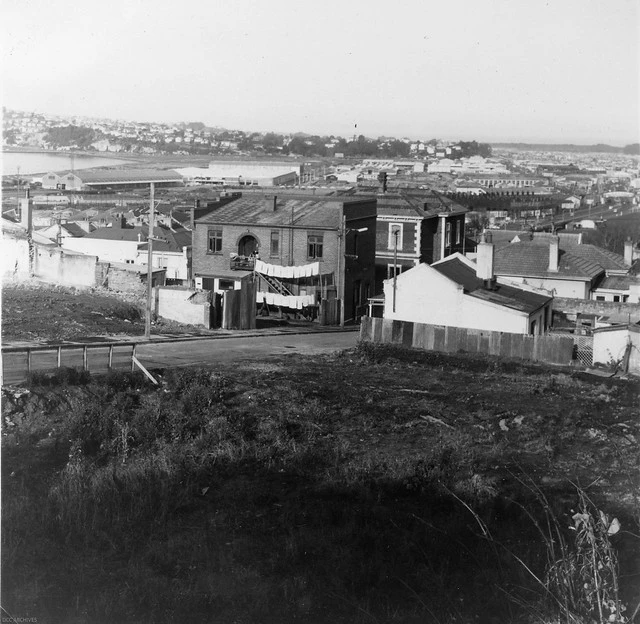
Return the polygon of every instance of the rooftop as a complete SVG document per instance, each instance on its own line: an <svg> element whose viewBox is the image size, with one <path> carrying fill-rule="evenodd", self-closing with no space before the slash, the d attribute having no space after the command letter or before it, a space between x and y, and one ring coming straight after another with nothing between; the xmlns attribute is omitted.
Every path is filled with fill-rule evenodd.
<svg viewBox="0 0 640 624"><path fill-rule="evenodd" d="M486 288L483 280L477 277L475 270L460 259L454 256L450 257L431 266L437 271L463 287L465 293L476 298L523 312L531 313L537 310L551 300L551 297L531 292L514 287L496 283L491 290Z"/></svg>
<svg viewBox="0 0 640 624"><path fill-rule="evenodd" d="M243 224L272 226L294 226L302 228L316 228L339 229L341 224L343 206L374 201L374 197L338 200L330 197L324 198L297 198L289 196L284 197L244 196L222 206L214 210L196 221L196 223L227 224L239 225ZM273 210L274 201L277 209Z"/></svg>

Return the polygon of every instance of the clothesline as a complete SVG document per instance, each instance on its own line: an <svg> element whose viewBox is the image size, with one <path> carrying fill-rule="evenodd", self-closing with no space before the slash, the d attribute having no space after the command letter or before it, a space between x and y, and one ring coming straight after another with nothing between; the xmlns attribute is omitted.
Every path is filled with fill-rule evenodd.
<svg viewBox="0 0 640 624"><path fill-rule="evenodd" d="M266 263L260 260L255 260L254 270L259 273L269 276L287 279L296 279L314 276L320 274L320 262L315 262L310 264L299 266L283 266Z"/></svg>
<svg viewBox="0 0 640 624"><path fill-rule="evenodd" d="M257 292L256 299L257 303L263 303L265 300L267 304L282 307L286 307L294 309L301 309L304 307L316 305L316 298L315 294L311 295L301 295L297 296L291 295L281 295L277 293L265 292Z"/></svg>

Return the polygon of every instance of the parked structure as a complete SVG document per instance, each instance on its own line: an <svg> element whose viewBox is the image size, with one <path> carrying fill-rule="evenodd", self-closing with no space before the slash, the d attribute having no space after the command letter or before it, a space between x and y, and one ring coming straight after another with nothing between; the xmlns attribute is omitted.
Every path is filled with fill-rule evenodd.
<svg viewBox="0 0 640 624"><path fill-rule="evenodd" d="M258 291L280 296L314 296L316 301L338 299L341 303L340 321L344 322L358 317L364 309L363 304L370 295L374 284L376 209L376 200L372 198L338 200L334 198L285 197L249 195L235 200L194 221L193 268L196 287L218 292L239 288L243 279L255 272L256 260L287 269L280 275L259 273ZM317 263L318 272L306 268L300 275L299 267L309 267ZM286 307L286 303L280 299L281 307Z"/></svg>

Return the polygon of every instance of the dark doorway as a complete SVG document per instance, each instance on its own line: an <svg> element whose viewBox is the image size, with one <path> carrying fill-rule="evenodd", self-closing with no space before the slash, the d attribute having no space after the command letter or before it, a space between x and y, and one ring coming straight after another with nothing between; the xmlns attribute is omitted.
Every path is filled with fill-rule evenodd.
<svg viewBox="0 0 640 624"><path fill-rule="evenodd" d="M250 235L246 235L241 238L238 244L238 254L242 256L250 256L258 251L258 242L254 237Z"/></svg>

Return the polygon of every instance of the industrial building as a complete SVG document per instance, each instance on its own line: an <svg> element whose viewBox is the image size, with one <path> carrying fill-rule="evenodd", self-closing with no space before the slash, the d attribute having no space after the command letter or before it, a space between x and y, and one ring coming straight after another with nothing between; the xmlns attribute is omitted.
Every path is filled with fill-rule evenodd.
<svg viewBox="0 0 640 624"><path fill-rule="evenodd" d="M53 172L49 172L42 177L42 189L51 189L80 191L104 189L113 189L120 188L127 189L147 187L153 182L156 187L183 185L183 177L174 170L122 169L109 169L109 170Z"/></svg>

